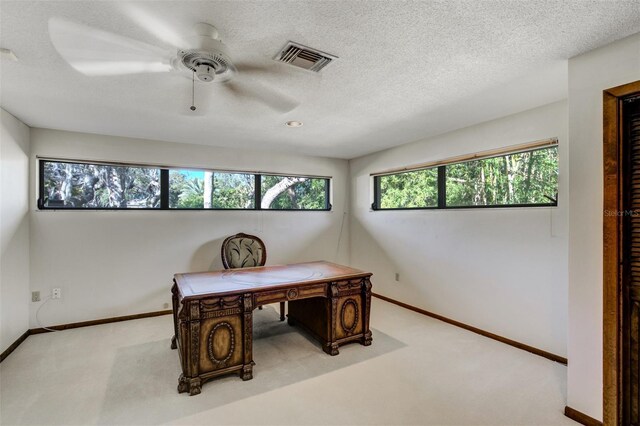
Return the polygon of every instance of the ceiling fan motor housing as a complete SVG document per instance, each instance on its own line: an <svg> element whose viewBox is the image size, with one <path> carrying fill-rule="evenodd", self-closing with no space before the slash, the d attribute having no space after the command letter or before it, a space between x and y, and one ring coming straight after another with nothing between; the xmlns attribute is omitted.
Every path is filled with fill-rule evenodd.
<svg viewBox="0 0 640 426"><path fill-rule="evenodd" d="M195 48L179 50L178 55L181 64L188 70L195 73L198 79L203 82L210 82L215 80L221 82L231 79L236 70L232 63L227 51L226 47L220 40L213 38L208 34L194 37L191 44Z"/></svg>

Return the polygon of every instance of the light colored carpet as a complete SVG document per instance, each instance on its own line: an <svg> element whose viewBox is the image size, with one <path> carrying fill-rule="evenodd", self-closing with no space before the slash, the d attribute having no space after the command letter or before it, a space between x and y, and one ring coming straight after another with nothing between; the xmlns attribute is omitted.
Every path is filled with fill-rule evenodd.
<svg viewBox="0 0 640 426"><path fill-rule="evenodd" d="M371 319L374 341L370 347L353 344L341 347L340 356L331 357L322 352L318 344L299 330L279 321L277 311L271 305L254 314L254 379L245 383L234 375L207 382L198 396L176 393L179 365L177 352L169 349L172 321L170 315L32 336L0 365L0 422L5 425L22 424L205 424L209 425L246 424L302 424L542 425L576 424L562 415L565 403L566 367L508 346L378 300L374 298Z"/></svg>

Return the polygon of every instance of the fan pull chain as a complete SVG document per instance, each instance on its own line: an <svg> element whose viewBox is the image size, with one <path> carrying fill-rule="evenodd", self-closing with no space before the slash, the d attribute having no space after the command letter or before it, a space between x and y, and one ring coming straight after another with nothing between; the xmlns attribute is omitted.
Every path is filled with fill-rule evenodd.
<svg viewBox="0 0 640 426"><path fill-rule="evenodd" d="M192 104L190 108L191 111L195 111L196 110L195 101L195 71L193 71L192 74Z"/></svg>

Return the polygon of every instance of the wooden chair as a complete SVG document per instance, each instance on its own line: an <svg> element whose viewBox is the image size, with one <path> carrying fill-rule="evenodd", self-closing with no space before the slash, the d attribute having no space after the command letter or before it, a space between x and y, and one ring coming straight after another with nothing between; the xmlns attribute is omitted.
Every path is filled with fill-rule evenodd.
<svg viewBox="0 0 640 426"><path fill-rule="evenodd" d="M252 235L241 233L225 238L221 248L221 256L223 265L225 269L232 269L249 267L264 266L266 262L266 248L264 243L259 237ZM284 322L285 316L285 302L280 302L280 320ZM257 308L262 309L262 305Z"/></svg>

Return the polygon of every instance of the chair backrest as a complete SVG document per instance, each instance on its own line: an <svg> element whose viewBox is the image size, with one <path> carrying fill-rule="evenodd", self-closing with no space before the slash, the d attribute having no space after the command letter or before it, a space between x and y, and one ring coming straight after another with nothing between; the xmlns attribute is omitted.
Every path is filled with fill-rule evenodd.
<svg viewBox="0 0 640 426"><path fill-rule="evenodd" d="M238 233L225 239L222 245L221 252L222 262L225 269L230 269L260 266L264 266L266 262L266 248L262 240L256 236L246 234L242 233Z"/></svg>

